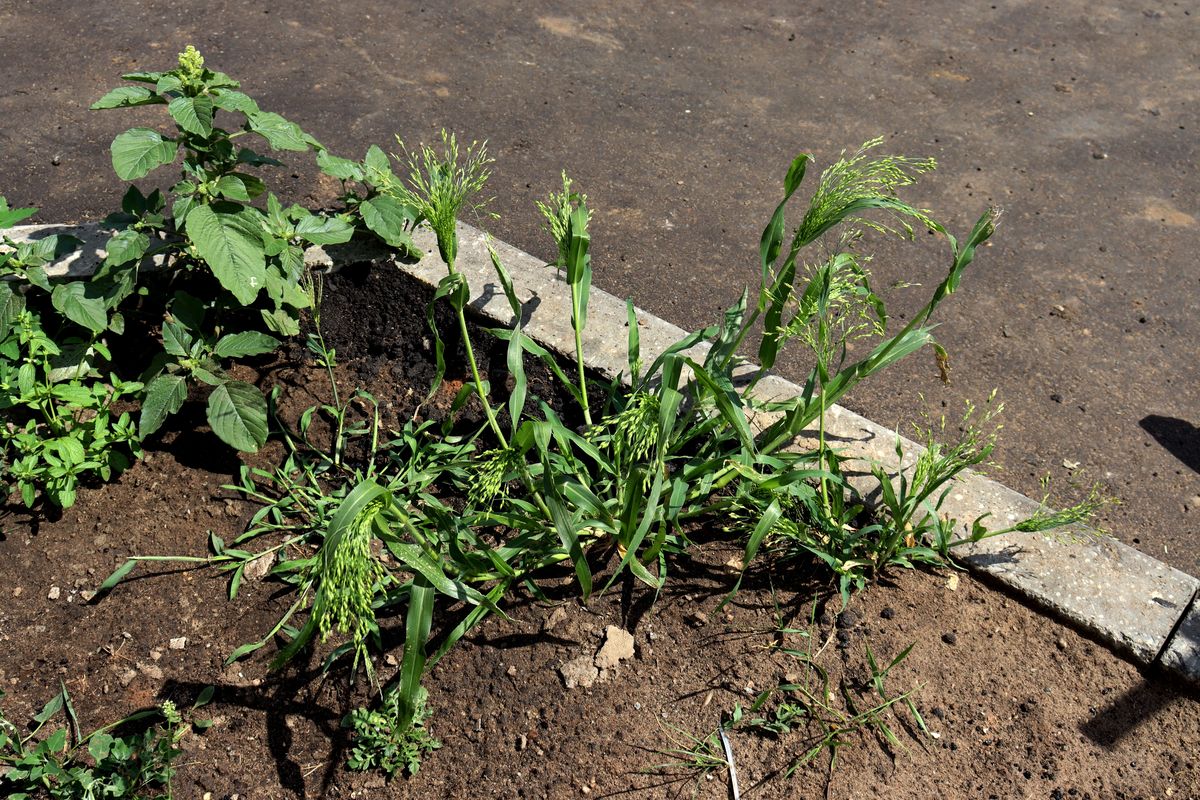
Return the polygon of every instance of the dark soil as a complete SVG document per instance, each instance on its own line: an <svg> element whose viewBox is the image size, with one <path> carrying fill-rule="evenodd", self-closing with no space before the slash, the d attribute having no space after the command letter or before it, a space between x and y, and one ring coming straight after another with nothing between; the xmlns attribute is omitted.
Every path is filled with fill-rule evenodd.
<svg viewBox="0 0 1200 800"><path fill-rule="evenodd" d="M24 721L64 682L87 729L170 697L185 706L207 685L216 686L210 731L185 737L174 789L179 798L689 797L728 797L725 771L650 770L680 758L665 753L690 735L705 738L738 703L746 707L757 692L786 681L816 685L820 674L787 649L809 654L830 679L830 705L845 711L844 690L862 710L871 704L867 648L884 664L913 644L911 654L887 676L888 692L915 690L913 699L935 736L921 735L906 711L883 714L899 745L869 731L849 731L833 772L825 751L789 779L780 773L813 744L810 726L777 738L743 730L730 734L744 797L1145 798L1200 796L1200 697L1172 679L1140 671L1102 647L966 575L943 572L898 572L841 608L806 571L764 561L730 605L717 609L734 578L727 564L739 551L719 534L696 531L697 547L671 562L667 586L659 596L639 584L620 584L585 605L574 599L569 576L550 590L552 605L517 595L505 606L512 621L491 618L475 630L428 675L433 728L443 747L426 759L418 776L389 781L343 769L347 740L339 720L368 697L364 686L350 687L344 671L316 674L326 649L276 675L265 670L274 648L226 668L222 661L237 645L260 638L289 603L279 584L247 580L237 601L227 601L225 579L207 570L142 569L105 599L89 605L84 596L130 554L204 554L210 530L228 541L242 531L255 507L222 488L238 466L200 426L199 413L163 433L145 458L112 485L86 492L58 521L37 523L18 511L4 517L0 552L0 679L7 718ZM432 363L424 326L425 296L401 272L354 270L331 280L325 308L327 333L343 362L343 388L362 385L402 420L425 394ZM636 652L586 687L566 688L559 667L596 653L611 625L633 634ZM326 397L318 372L307 366L264 366L261 373L284 387L286 414ZM395 651L379 660L381 678L393 677ZM252 459L264 467L281 454L275 446ZM384 628L398 635L402 620L387 620ZM175 637L187 637L183 650L168 647ZM449 373L448 388L466 376Z"/></svg>

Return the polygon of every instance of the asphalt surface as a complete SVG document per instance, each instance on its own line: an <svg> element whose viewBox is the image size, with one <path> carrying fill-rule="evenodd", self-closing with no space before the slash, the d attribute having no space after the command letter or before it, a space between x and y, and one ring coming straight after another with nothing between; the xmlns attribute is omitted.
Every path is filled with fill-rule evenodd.
<svg viewBox="0 0 1200 800"><path fill-rule="evenodd" d="M341 2L334 4L206 2L81 3L0 1L0 191L14 204L40 206L42 222L97 219L118 205L123 189L109 168L108 143L136 123L165 127L161 110L89 112L86 107L131 69L168 69L189 42L267 108L285 114L340 155L360 156L371 143L430 140L442 126L488 143L496 161L490 209L501 216L481 223L498 237L548 259L554 249L533 206L568 168L596 210L592 244L598 285L686 328L708 324L757 276L757 240L779 196L783 173L796 152L811 152L820 167L878 134L889 152L936 157L941 165L909 197L962 235L989 204L1005 209L1001 228L940 314L939 338L953 356L952 385L940 385L932 355L921 355L856 390L844 404L885 425L905 428L924 411L957 415L964 399L983 400L993 388L1007 405L995 478L1035 497L1046 473L1058 491L1097 480L1120 501L1100 521L1113 535L1193 575L1200 574L1200 236L1199 180L1200 4L1184 2L1118 5L1072 0L1052 4L925 2L727 4L716 2L642 4ZM876 284L924 284L893 293L895 318L918 308L948 266L944 245L924 235L916 244L873 240ZM302 202L327 202L337 188L298 162L267 181L278 194ZM785 376L799 378L806 369L800 353L780 365Z"/></svg>

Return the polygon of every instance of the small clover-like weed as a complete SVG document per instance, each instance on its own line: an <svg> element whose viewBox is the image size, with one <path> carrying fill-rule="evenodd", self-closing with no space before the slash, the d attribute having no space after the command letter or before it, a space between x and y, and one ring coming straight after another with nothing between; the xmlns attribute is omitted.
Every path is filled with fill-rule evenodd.
<svg viewBox="0 0 1200 800"><path fill-rule="evenodd" d="M351 730L353 739L347 764L350 769L360 771L378 769L391 776L402 769L412 776L418 773L423 756L442 747L425 726L430 714L426 694L422 691L412 720L407 724L402 721L399 697L395 691L385 691L377 709L356 708L343 720L343 726Z"/></svg>

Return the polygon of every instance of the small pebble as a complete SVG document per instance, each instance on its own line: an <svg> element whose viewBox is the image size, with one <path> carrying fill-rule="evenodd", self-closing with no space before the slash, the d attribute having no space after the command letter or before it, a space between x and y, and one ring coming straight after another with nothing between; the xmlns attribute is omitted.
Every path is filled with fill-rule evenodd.
<svg viewBox="0 0 1200 800"><path fill-rule="evenodd" d="M55 585L50 588L47 597L50 600L58 600L61 595L61 588Z"/></svg>
<svg viewBox="0 0 1200 800"><path fill-rule="evenodd" d="M702 611L697 611L687 616L687 622L695 627L700 627L708 624L709 619L707 614Z"/></svg>
<svg viewBox="0 0 1200 800"><path fill-rule="evenodd" d="M1067 642L1065 638L1059 637L1055 643L1057 648L1062 651L1067 649Z"/></svg>
<svg viewBox="0 0 1200 800"><path fill-rule="evenodd" d="M187 637L177 637L169 640L169 648L173 650L181 650L185 648L187 643Z"/></svg>
<svg viewBox="0 0 1200 800"><path fill-rule="evenodd" d="M943 634L941 638L944 643L948 645L955 645L957 641L957 637L955 633L951 632L948 632Z"/></svg>

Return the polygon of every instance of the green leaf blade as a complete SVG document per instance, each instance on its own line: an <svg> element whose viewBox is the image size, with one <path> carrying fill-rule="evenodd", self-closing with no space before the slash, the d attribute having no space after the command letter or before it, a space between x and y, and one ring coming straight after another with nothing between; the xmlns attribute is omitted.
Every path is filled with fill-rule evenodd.
<svg viewBox="0 0 1200 800"><path fill-rule="evenodd" d="M247 112L247 118L250 129L264 137L273 149L280 150L302 152L307 151L310 146L309 140L299 126L272 112L260 112Z"/></svg>
<svg viewBox="0 0 1200 800"><path fill-rule="evenodd" d="M148 385L139 420L139 437L144 439L157 431L161 426L167 417L177 412L182 406L187 396L187 384L185 376L172 374L161 374L153 379Z"/></svg>
<svg viewBox="0 0 1200 800"><path fill-rule="evenodd" d="M261 236L250 227L248 219L238 214L221 213L201 204L190 211L186 220L186 229L201 257L207 262L215 276L243 305L251 305L266 281L266 263Z"/></svg>
<svg viewBox="0 0 1200 800"><path fill-rule="evenodd" d="M414 209L390 197L379 196L360 204L359 210L367 227L390 246L402 249L410 249L413 245L406 226L410 226L416 220L416 213Z"/></svg>
<svg viewBox="0 0 1200 800"><path fill-rule="evenodd" d="M210 396L207 411L207 419L214 432L224 441L235 448L247 452L255 452L265 443L268 429L266 400L257 388L244 382L229 381L216 387Z"/></svg>
<svg viewBox="0 0 1200 800"><path fill-rule="evenodd" d="M148 88L140 86L121 86L110 91L90 106L90 110L98 110L147 105L164 102Z"/></svg>
<svg viewBox="0 0 1200 800"><path fill-rule="evenodd" d="M222 337L215 345L214 352L217 356L224 358L234 358L272 353L280 344L279 340L257 331L243 331Z"/></svg>
<svg viewBox="0 0 1200 800"><path fill-rule="evenodd" d="M95 333L103 331L108 325L107 309L102 297L96 297L91 284L83 281L75 281L55 286L51 299L53 306L61 313L73 322Z"/></svg>
<svg viewBox="0 0 1200 800"><path fill-rule="evenodd" d="M146 128L133 128L117 136L110 147L114 172L123 180L136 180L146 176L153 169L173 162L176 158L178 146L176 141L165 138L159 132Z"/></svg>

